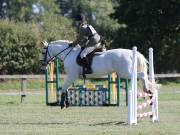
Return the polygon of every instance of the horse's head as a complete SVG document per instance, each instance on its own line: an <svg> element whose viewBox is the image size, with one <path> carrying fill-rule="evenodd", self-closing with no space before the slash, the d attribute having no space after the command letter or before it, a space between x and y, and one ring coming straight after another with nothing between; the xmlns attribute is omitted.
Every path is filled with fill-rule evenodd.
<svg viewBox="0 0 180 135"><path fill-rule="evenodd" d="M49 43L49 45L45 40L43 43L44 46L43 46L40 56L40 68L43 70L45 70L46 66L52 61L56 58L60 56L68 49L69 49L69 43L71 42L63 40L57 40L59 41L54 41Z"/></svg>
<svg viewBox="0 0 180 135"><path fill-rule="evenodd" d="M44 45L41 52L40 56L39 60L40 58L40 68L43 70L45 70L46 66L48 65L51 60L49 59L51 59L49 51L48 47L49 49L49 44L45 41L44 40L43 45Z"/></svg>

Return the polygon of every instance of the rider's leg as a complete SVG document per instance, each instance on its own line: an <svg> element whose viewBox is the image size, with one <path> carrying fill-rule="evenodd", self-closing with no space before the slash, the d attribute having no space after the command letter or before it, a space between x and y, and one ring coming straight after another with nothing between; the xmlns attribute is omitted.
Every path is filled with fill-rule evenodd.
<svg viewBox="0 0 180 135"><path fill-rule="evenodd" d="M88 47L84 49L81 53L81 55L80 55L83 62L84 64L85 62L85 66L87 69L86 73L92 73L91 65L90 64L87 57L85 57L95 49L95 47Z"/></svg>

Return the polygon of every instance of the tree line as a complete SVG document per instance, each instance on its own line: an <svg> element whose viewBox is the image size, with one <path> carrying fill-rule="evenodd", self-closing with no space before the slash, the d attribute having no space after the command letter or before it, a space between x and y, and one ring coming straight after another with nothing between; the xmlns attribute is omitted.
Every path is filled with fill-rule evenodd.
<svg viewBox="0 0 180 135"><path fill-rule="evenodd" d="M108 49L115 48L126 48L130 49L134 46L137 46L139 51L143 53L147 57L149 47L153 47L154 51L155 69L156 73L180 72L180 56L179 54L180 50L180 1L176 0L142 0L144 1L136 0L69 0L19 0L15 1L9 0L0 0L0 63L0 74L21 74L40 73L39 67L39 53L42 46L41 41L45 40L50 41L62 39L70 40L74 40L76 35L76 30L73 18L79 13L84 13L87 18L87 21L94 26L97 30L106 40Z"/></svg>

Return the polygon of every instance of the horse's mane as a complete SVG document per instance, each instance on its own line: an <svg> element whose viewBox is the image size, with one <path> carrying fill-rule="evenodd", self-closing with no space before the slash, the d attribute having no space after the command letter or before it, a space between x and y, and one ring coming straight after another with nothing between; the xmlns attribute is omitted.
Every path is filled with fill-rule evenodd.
<svg viewBox="0 0 180 135"><path fill-rule="evenodd" d="M62 44L67 44L68 42L68 44L73 42L72 41L66 40L55 40L57 41L52 41L49 43L53 44L57 43Z"/></svg>

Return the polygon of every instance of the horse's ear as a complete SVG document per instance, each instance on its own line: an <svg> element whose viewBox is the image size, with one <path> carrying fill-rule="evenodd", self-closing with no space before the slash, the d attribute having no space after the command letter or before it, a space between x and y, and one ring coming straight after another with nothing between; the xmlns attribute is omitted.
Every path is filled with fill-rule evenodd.
<svg viewBox="0 0 180 135"><path fill-rule="evenodd" d="M46 41L41 42L43 43L44 47L47 47L48 46L48 42Z"/></svg>

